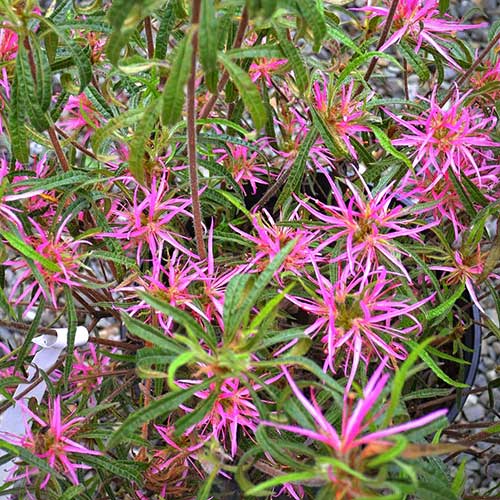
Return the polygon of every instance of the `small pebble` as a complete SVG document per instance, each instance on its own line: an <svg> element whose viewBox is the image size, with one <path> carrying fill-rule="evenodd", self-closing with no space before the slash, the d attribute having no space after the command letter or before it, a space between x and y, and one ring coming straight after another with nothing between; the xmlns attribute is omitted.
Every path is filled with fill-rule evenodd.
<svg viewBox="0 0 500 500"><path fill-rule="evenodd" d="M484 407L480 404L476 404L464 407L463 412L467 420L472 422L473 421L477 421L482 419L485 417L486 411Z"/></svg>
<svg viewBox="0 0 500 500"><path fill-rule="evenodd" d="M497 357L500 356L500 342L498 341L497 341L492 344L492 348Z"/></svg>
<svg viewBox="0 0 500 500"><path fill-rule="evenodd" d="M497 377L497 373L495 369L492 369L486 373L486 376L489 381L495 380Z"/></svg>
<svg viewBox="0 0 500 500"><path fill-rule="evenodd" d="M485 356L483 359L483 362L486 369L489 370L493 369L496 365L496 364L495 360L490 357Z"/></svg>

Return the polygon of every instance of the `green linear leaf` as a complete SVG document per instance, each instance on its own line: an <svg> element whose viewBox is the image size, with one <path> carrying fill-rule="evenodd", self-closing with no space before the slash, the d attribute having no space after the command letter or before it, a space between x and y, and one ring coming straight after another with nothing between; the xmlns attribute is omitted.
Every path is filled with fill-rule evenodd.
<svg viewBox="0 0 500 500"><path fill-rule="evenodd" d="M367 125L372 131L382 147L385 151L394 157L400 160L411 169L413 168L411 161L407 157L406 155L396 149L392 144L389 138L382 129L372 124Z"/></svg>
<svg viewBox="0 0 500 500"><path fill-rule="evenodd" d="M115 477L123 478L129 481L132 481L138 484L142 484L143 478L142 467L136 462L132 462L120 460L113 460L108 456L99 456L87 454L82 454L82 462L92 466L96 469L100 470L104 470L111 473Z"/></svg>
<svg viewBox="0 0 500 500"><path fill-rule="evenodd" d="M171 338L167 337L164 333L157 329L123 313L122 318L125 325L130 332L136 336L150 343L167 352L178 354L184 353L184 349L176 344Z"/></svg>
<svg viewBox="0 0 500 500"><path fill-rule="evenodd" d="M204 330L202 327L191 315L184 311L176 308L168 303L155 297L140 291L138 293L139 297L155 309L164 313L173 318L178 323L184 327L188 332L198 340L202 339L206 341L210 348L216 348L212 340Z"/></svg>
<svg viewBox="0 0 500 500"><path fill-rule="evenodd" d="M439 378L448 384L454 387L461 388L468 388L468 385L454 380L445 373L438 365L428 352L424 349L418 351L418 355L433 372ZM419 344L412 340L408 340L406 343L410 346L413 351Z"/></svg>
<svg viewBox="0 0 500 500"><path fill-rule="evenodd" d="M464 189L460 181L455 174L452 167L448 171L454 187L467 213L470 217L474 218L477 212L472 203L469 196Z"/></svg>
<svg viewBox="0 0 500 500"><path fill-rule="evenodd" d="M284 30L274 23L274 28L279 41L280 46L285 56L291 65L295 76L295 81L300 92L305 92L307 89L309 84L309 80L306 67L300 53L294 44L288 39Z"/></svg>
<svg viewBox="0 0 500 500"><path fill-rule="evenodd" d="M38 19L57 35L67 48L70 53L74 63L76 65L79 77L79 87L77 93L81 93L90 82L92 78L92 67L88 56L82 48L68 36L67 36L65 32L53 23L48 20L48 19L41 16L36 16Z"/></svg>
<svg viewBox="0 0 500 500"><path fill-rule="evenodd" d="M219 53L219 59L227 70L233 82L237 88L243 101L253 120L256 129L261 129L265 125L267 117L266 110L262 101L260 93L257 87L252 81L250 77L243 69L228 58L225 54Z"/></svg>
<svg viewBox="0 0 500 500"><path fill-rule="evenodd" d="M310 112L312 116L314 125L316 129L319 133L325 144L334 156L338 158L342 158L347 157L348 153L344 145L339 138L335 136L325 122L323 118L317 111L317 110L311 107Z"/></svg>
<svg viewBox="0 0 500 500"><path fill-rule="evenodd" d="M45 112L49 109L51 103L52 93L52 75L48 58L46 52L42 49L37 41L33 41L33 53L36 65L37 99L42 111Z"/></svg>
<svg viewBox="0 0 500 500"><path fill-rule="evenodd" d="M164 125L174 125L180 120L185 99L185 93L184 89L190 76L191 70L191 62L193 48L192 45L192 31L179 44L176 50L175 58L172 67L169 77L165 86L162 98L162 120Z"/></svg>
<svg viewBox="0 0 500 500"><path fill-rule="evenodd" d="M277 44L270 43L266 44L248 47L238 48L231 49L225 52L226 56L232 59L261 58L277 58L282 56L282 52Z"/></svg>
<svg viewBox="0 0 500 500"><path fill-rule="evenodd" d="M451 296L446 299L442 302L435 308L429 311L424 311L424 314L427 320L431 320L449 312L458 299L463 295L465 288L465 284L461 283L460 285Z"/></svg>
<svg viewBox="0 0 500 500"><path fill-rule="evenodd" d="M67 335L66 362L64 368L64 382L66 386L68 384L68 380L71 374L73 364L75 344L75 340L77 325L77 314L74 299L71 293L71 289L68 285L64 285L64 293L66 305L67 319L67 324L68 330Z"/></svg>
<svg viewBox="0 0 500 500"><path fill-rule="evenodd" d="M217 52L217 25L216 14L214 6L214 0L202 0L201 9L201 18L199 30L199 43L200 61L205 73L205 82L208 88L212 93L216 93L217 89L218 81Z"/></svg>
<svg viewBox="0 0 500 500"><path fill-rule="evenodd" d="M219 395L219 390L214 390L210 396L206 399L201 402L193 411L187 413L183 416L178 419L175 424L175 429L174 436L179 437L190 427L198 423L210 412L213 407L216 400Z"/></svg>
<svg viewBox="0 0 500 500"><path fill-rule="evenodd" d="M145 148L159 116L159 100L154 100L147 107L141 119L138 123L134 132L134 135L130 143L129 166L129 170L136 180L140 183L144 183L144 158Z"/></svg>
<svg viewBox="0 0 500 500"><path fill-rule="evenodd" d="M423 60L404 40L399 40L398 47L402 53L405 58L410 64L422 83L426 82L430 77L430 72L426 64Z"/></svg>
<svg viewBox="0 0 500 500"><path fill-rule="evenodd" d="M158 417L165 415L177 408L184 403L197 392L202 391L209 387L214 380L211 378L186 390L179 390L171 392L152 402L147 406L140 409L129 415L120 427L113 432L107 444L108 449L112 448L127 438L135 429L139 428L142 424L150 422Z"/></svg>
<svg viewBox="0 0 500 500"><path fill-rule="evenodd" d="M233 313L230 317L230 322L229 329L225 333L226 340L231 341L243 320L250 312L252 308L262 295L262 293L293 248L296 243L296 239L287 243L274 258L266 268L259 275L249 292L244 294L239 306L236 310L232 310ZM225 313L223 317L228 317Z"/></svg>
<svg viewBox="0 0 500 500"><path fill-rule="evenodd" d="M40 263L44 267L49 271L54 272L62 272L59 266L39 253L31 247L27 245L24 241L14 234L5 230L0 229L0 235L3 236L12 247L17 250L23 255L28 258Z"/></svg>
<svg viewBox="0 0 500 500"><path fill-rule="evenodd" d="M157 59L164 59L167 51L169 37L176 20L176 14L174 6L175 1L168 0L166 5L163 7L160 22L160 26L157 33L154 57Z"/></svg>
<svg viewBox="0 0 500 500"><path fill-rule="evenodd" d="M45 311L45 299L42 294L39 301L35 316L30 325L29 329L24 338L23 343L18 353L16 360L14 371L16 373L20 370L28 353L32 347L32 340L38 332L38 328L42 317L42 315Z"/></svg>
<svg viewBox="0 0 500 500"><path fill-rule="evenodd" d="M27 164L29 160L29 154L27 134L25 127L25 122L26 108L24 104L24 96L20 89L18 73L16 70L11 90L11 98L8 122L9 134L11 143L11 147L13 155L18 161L24 164Z"/></svg>
<svg viewBox="0 0 500 500"><path fill-rule="evenodd" d="M316 141L318 136L318 132L315 129L311 128L301 145L296 158L291 168L286 182L280 194L276 203L277 206L282 206L283 204L289 197L299 186L305 173L307 161L309 157L309 152Z"/></svg>
<svg viewBox="0 0 500 500"><path fill-rule="evenodd" d="M48 465L47 461L40 458L33 454L28 450L24 448L0 439L0 449L4 450L15 458L20 458L30 465L34 466L44 473L49 474L54 477L60 480L65 480L64 476Z"/></svg>
<svg viewBox="0 0 500 500"><path fill-rule="evenodd" d="M327 28L323 9L321 8L316 0L297 0L296 4L299 10L302 14L307 23L311 27L314 37L314 44L313 48L316 53L321 49L321 44L327 32Z"/></svg>

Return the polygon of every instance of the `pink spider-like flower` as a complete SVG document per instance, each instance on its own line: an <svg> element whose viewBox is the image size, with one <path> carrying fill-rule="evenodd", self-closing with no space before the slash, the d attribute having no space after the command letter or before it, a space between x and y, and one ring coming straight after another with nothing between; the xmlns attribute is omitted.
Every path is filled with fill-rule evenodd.
<svg viewBox="0 0 500 500"><path fill-rule="evenodd" d="M486 256L487 254L482 252L479 243L477 249L474 253L465 254L458 250L454 252L452 261L447 265L431 265L430 269L444 271L449 273L445 279L445 283L449 285L455 285L460 283L464 283L473 301L480 311L485 312L478 299L475 289L475 282L479 277L483 275ZM490 273L489 277L500 279L500 275Z"/></svg>
<svg viewBox="0 0 500 500"><path fill-rule="evenodd" d="M408 131L392 141L393 145L400 146L409 146L415 149L413 164L417 170L417 174L432 172L436 183L443 177L448 169L452 169L456 176L460 178L460 167L464 165L470 165L474 167L479 182L481 186L481 177L477 163L488 154L482 148L500 147L500 143L493 141L490 136L496 125L496 118L492 116L486 116L481 108L463 104L470 91L461 96L457 88L452 100L445 106L440 105L436 97L435 88L430 99L421 98L429 104L428 109L420 115L407 120L397 116L386 110L391 117Z"/></svg>
<svg viewBox="0 0 500 500"><path fill-rule="evenodd" d="M211 410L203 420L197 424L202 435L210 428L208 436L212 435L219 441L223 443L230 442L230 453L233 458L238 450L238 429L242 429L249 437L252 437L257 427L259 419L259 413L252 401L252 397L248 388L242 384L238 378L227 378L221 385L215 402ZM202 399L208 399L217 385L214 383L210 389L196 393L196 396Z"/></svg>
<svg viewBox="0 0 500 500"><path fill-rule="evenodd" d="M259 162L259 150L251 150L245 146L228 143L226 149L215 149L213 153L219 153L220 155L217 160L218 163L222 164L233 177L236 182L246 194L247 184L250 184L252 194L256 194L257 184L261 184L265 185L269 182L264 178L269 177L270 173L263 163ZM267 145L267 140L263 139L256 145L261 149Z"/></svg>
<svg viewBox="0 0 500 500"><path fill-rule="evenodd" d="M470 225L466 217L464 221L464 205L449 172L445 172L439 181L435 183L435 175L429 171L425 171L416 176L410 171L400 183L404 186L408 199L415 203L416 213L431 213L433 220L447 219L451 221L454 230L456 241L459 236ZM479 182L474 169L469 163L460 166L461 173L479 188L485 198L492 202L496 201L500 177L500 165L489 164L485 159L478 167L482 186L477 186ZM427 203L432 208L423 208L420 212L417 207L421 205L425 207Z"/></svg>
<svg viewBox="0 0 500 500"><path fill-rule="evenodd" d="M405 254L395 244L398 238L407 237L419 240L419 233L439 223L439 220L423 225L417 225L415 218L405 217L404 207L398 200L402 194L391 185L373 195L365 184L366 197L363 196L353 184L347 181L351 195L348 202L344 202L344 195L325 171L336 205L328 205L319 201L314 201L319 210L311 204L299 199L298 203L323 223L322 229L326 232L326 239L317 247L318 251L335 242L345 239L345 249L332 261L347 262L350 272L363 267L366 276L374 268L381 264L380 259L385 259L396 267L411 282L410 276L396 254ZM336 231L331 236L329 231Z"/></svg>
<svg viewBox="0 0 500 500"><path fill-rule="evenodd" d="M179 251L175 250L165 266L157 262L153 265L152 274L139 277L139 286L118 286L115 291L131 292L131 297L135 298L138 290L143 291L180 309L190 309L198 318L205 318L204 313L195 304L195 296L189 290L192 284L200 278L200 270L196 263L188 259L183 263ZM144 312L148 313L147 320L151 320L152 316L156 317L159 325L170 334L173 322L172 318L157 310L153 309L144 300L139 301L124 310L131 315L139 315Z"/></svg>
<svg viewBox="0 0 500 500"><path fill-rule="evenodd" d="M17 54L18 44L18 36L16 32L12 30L5 28L0 28L0 61L9 61L15 59Z"/></svg>
<svg viewBox="0 0 500 500"><path fill-rule="evenodd" d="M72 366L71 374L69 378L71 390L69 396L72 397L77 394L83 393L90 398L91 403L96 404L95 392L101 385L103 381L103 377L102 373L110 363L110 358L98 352L93 344L89 344L87 350L76 350L74 354L74 362Z"/></svg>
<svg viewBox="0 0 500 500"><path fill-rule="evenodd" d="M496 82L500 81L500 56L495 59L488 59L483 62L484 67L482 70L478 70L471 76L470 81L475 87L480 88L486 84L492 82Z"/></svg>
<svg viewBox="0 0 500 500"><path fill-rule="evenodd" d="M41 179L49 176L52 167L47 160L45 153L41 158L33 157L30 170L36 175L28 176L24 174L15 176L12 181L12 189L14 193L9 199L15 200L23 199L23 207L26 212L30 213L40 211L46 218L53 217L56 213L58 201L55 189L50 191L44 190L35 190L25 185L34 179ZM16 161L16 171L21 171L25 169L23 165Z"/></svg>
<svg viewBox="0 0 500 500"><path fill-rule="evenodd" d="M339 93L334 96L330 99L328 93L328 82L325 77L323 82L316 81L313 85L313 93L317 110L322 114L326 123L333 132L332 136L340 138L351 155L357 159L357 154L355 149L350 140L351 137L359 139L358 133L371 130L365 125L368 115L364 108L366 100L370 99L375 94L372 93L364 99L360 99L353 95L354 81L342 86Z"/></svg>
<svg viewBox="0 0 500 500"><path fill-rule="evenodd" d="M156 430L165 443L162 449L155 452L149 467L144 473L145 483L148 489L158 490L162 498L176 497L181 493L186 493L191 490L193 478L199 479L204 477L204 472L197 460L198 451L205 445L206 440L194 435L193 430L186 431L181 437L174 438L175 427L171 425L164 426L154 425ZM140 498L150 498L144 496Z"/></svg>
<svg viewBox="0 0 500 500"><path fill-rule="evenodd" d="M302 393L286 368L282 368L293 393L314 420L315 426L313 430L294 425L282 424L270 421L261 421L262 425L270 426L282 430L306 437L311 440L324 444L336 458L342 461L349 467L360 467L363 461L383 451L392 446L392 441L385 438L424 426L437 419L446 415L447 410L438 410L420 418L387 428L368 432L375 420L383 414L383 408L373 415L373 411L389 379L389 374L383 374L388 359L384 359L370 378L363 391L363 395L358 401L352 412L350 402L352 394L346 389L342 414L341 432L339 433L327 419L317 401L311 388L311 402ZM344 469L335 469L331 464L325 472L334 487L339 488L346 488L346 475L350 474ZM357 498L363 496L363 491L350 491L348 498Z"/></svg>
<svg viewBox="0 0 500 500"><path fill-rule="evenodd" d="M248 265L230 267L226 268L223 264L217 266L214 258L213 237L213 223L208 233L207 258L205 262L200 264L200 272L198 278L203 285L203 291L200 295L200 300L204 305L203 311L206 318L211 322L215 319L221 328L224 329L223 318L223 310L226 287L232 277L243 272L247 269Z"/></svg>
<svg viewBox="0 0 500 500"><path fill-rule="evenodd" d="M10 85L8 75L5 67L1 68L0 87L0 134L4 134L3 121L3 115L6 104L10 99Z"/></svg>
<svg viewBox="0 0 500 500"><path fill-rule="evenodd" d="M150 189L140 185L136 186L132 202L124 199L111 216L112 231L103 233L99 236L125 240L124 249L131 249L135 251L138 265L143 261L142 253L144 248L148 249L154 262L159 262L166 242L175 249L193 258L198 257L179 243L176 239L185 238L174 232L170 227L173 223L175 218L180 215L191 217L191 213L187 209L191 203L190 199L169 196L169 187L166 176L164 174L159 180L153 176Z"/></svg>
<svg viewBox="0 0 500 500"><path fill-rule="evenodd" d="M10 184L6 178L9 172L9 168L7 160L1 156L0 159L0 227L7 221L15 225L18 229L22 229L22 225L18 217L20 209L13 207L9 204L9 201L14 201L26 197L31 198L31 194L24 196L19 196L4 194L8 189Z"/></svg>
<svg viewBox="0 0 500 500"><path fill-rule="evenodd" d="M81 246L88 244L87 240L75 240L66 230L66 224L70 216L62 222L55 234L50 234L39 224L30 218L34 233L30 235L23 235L24 242L30 246L37 252L54 265L54 270L34 259L33 263L44 280L45 284L34 281L32 269L24 259L4 262L4 265L11 266L13 270L18 272L16 279L11 291L9 298L16 305L31 294L30 301L25 310L24 315L30 310L41 296L57 307L57 292L59 287L65 285L78 287L82 285L79 270L84 266L82 262L85 256L81 253ZM18 290L24 287L23 291L18 295Z"/></svg>
<svg viewBox="0 0 500 500"><path fill-rule="evenodd" d="M266 219L258 214L253 220L253 226L257 234L255 237L247 233L232 225L233 230L255 244L256 252L255 256L249 261L248 266L250 269L256 263L259 270L263 270L278 254L289 241L296 240L296 244L286 258L280 269L276 272L277 276L282 271L286 270L298 275L302 274L304 267L311 262L313 258L318 257L316 251L312 246L318 238L318 232L300 228L277 224L267 210L263 209L262 212ZM299 220L298 212L298 208L289 216L292 223Z"/></svg>
<svg viewBox="0 0 500 500"><path fill-rule="evenodd" d="M411 334L418 334L421 330L421 324L412 313L433 297L427 298L412 304L397 298L399 284L387 278L387 270L380 268L366 276L361 273L353 277L344 272L335 284L321 275L317 265L313 263L316 277L309 280L316 286L315 296L309 298L287 295L289 300L317 319L305 330L305 334L324 334L321 340L325 345L326 356L323 368L335 371L336 359L340 352L343 356L344 372L349 375L347 387L351 386L361 361L367 366L374 356L382 359L387 355L394 360L404 360L408 354L401 341ZM405 326L399 323L404 318Z"/></svg>
<svg viewBox="0 0 500 500"><path fill-rule="evenodd" d="M272 86L272 82L271 78L273 73L277 71L280 67L288 63L287 59L265 58L261 58L258 62L254 62L250 65L249 72L251 79L255 82L260 79L263 79L269 87Z"/></svg>
<svg viewBox="0 0 500 500"><path fill-rule="evenodd" d="M427 43L437 51L449 62L455 67L460 68L450 55L447 48L439 43L445 40L458 31L481 28L485 27L488 23L470 24L463 24L456 21L448 15L440 18L439 7L439 0L399 0L396 9L392 24L393 33L379 50L383 51L397 43L403 38L408 37L416 44L415 53L421 48L422 44ZM353 9L367 12L372 17L380 16L382 20L380 26L386 25L390 7L379 7L370 5L359 9ZM387 5L391 2L386 0Z"/></svg>
<svg viewBox="0 0 500 500"><path fill-rule="evenodd" d="M100 126L101 115L95 108L87 96L83 93L77 96L70 96L64 108L61 119L60 119L58 124L61 129L69 133L70 132L83 130L84 134L82 140L84 145L92 135L95 128Z"/></svg>
<svg viewBox="0 0 500 500"><path fill-rule="evenodd" d="M86 465L72 462L72 454L102 455L102 453L85 447L72 439L80 430L80 423L84 421L83 417L70 418L70 416L63 418L61 412L61 397L57 396L49 402L48 415L48 423L25 406L24 410L27 416L35 422L40 428L36 430L34 425L26 423L26 434L22 436L5 435L5 439L28 450L38 457L46 461L48 465L58 471L64 472L74 485L79 484L77 476L77 469L86 470L92 468ZM14 480L23 477L27 478L39 474L39 469L27 465L24 473L20 476L13 476ZM47 473L39 488L45 488L52 475Z"/></svg>

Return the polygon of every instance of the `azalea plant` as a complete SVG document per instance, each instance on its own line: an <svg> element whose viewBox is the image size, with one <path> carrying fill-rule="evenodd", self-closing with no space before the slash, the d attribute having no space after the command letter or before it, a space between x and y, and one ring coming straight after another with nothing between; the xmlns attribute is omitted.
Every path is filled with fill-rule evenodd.
<svg viewBox="0 0 500 500"><path fill-rule="evenodd" d="M465 496L465 462L451 478L446 459L469 450L477 441L498 442L498 425L481 423L481 433L467 436L449 428L470 390L479 357L480 334L500 336L500 326L485 312L485 298L500 312L498 285L500 193L500 26L474 11L460 19L452 16L447 0L426 0L334 1L310 0L65 0L50 2L0 0L0 207L1 411L18 404L25 419L19 435L0 428L1 461L12 462L0 494L17 498L222 499L232 489L237 498L325 499L458 499ZM33 337L55 334L54 327L68 328L68 348L47 371L40 369L29 383L48 387L42 398L12 397L34 360ZM385 84L390 75L384 67L401 76L401 94L386 95ZM487 33L487 42L478 50L464 36L475 30ZM88 344L74 348L78 324L91 332ZM492 392L499 383L494 378L482 390ZM495 488L479 498L498 498Z"/></svg>

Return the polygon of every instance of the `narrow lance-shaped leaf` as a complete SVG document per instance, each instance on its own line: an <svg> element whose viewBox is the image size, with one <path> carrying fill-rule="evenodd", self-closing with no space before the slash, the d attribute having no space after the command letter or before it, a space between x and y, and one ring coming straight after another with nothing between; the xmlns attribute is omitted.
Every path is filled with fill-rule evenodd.
<svg viewBox="0 0 500 500"><path fill-rule="evenodd" d="M316 52L320 50L322 42L326 34L327 29L323 10L318 6L318 2L315 0L297 0L296 4L308 25L311 27L314 37L314 49Z"/></svg>
<svg viewBox="0 0 500 500"><path fill-rule="evenodd" d="M185 87L189 78L191 70L191 61L193 48L192 45L192 32L182 40L177 48L175 57L169 77L164 89L162 100L162 120L165 125L174 125L180 120L185 98Z"/></svg>
<svg viewBox="0 0 500 500"><path fill-rule="evenodd" d="M75 340L77 325L77 317L75 303L69 286L65 285L64 288L64 292L66 304L68 333L67 334L67 351L66 362L64 368L64 381L67 385L72 370L73 362L73 354L75 346Z"/></svg>
<svg viewBox="0 0 500 500"><path fill-rule="evenodd" d="M15 158L22 163L27 164L29 160L29 152L28 148L27 135L24 122L25 118L26 110L24 103L24 96L20 90L19 83L18 72L16 71L11 90L11 98L8 125L12 152Z"/></svg>
<svg viewBox="0 0 500 500"><path fill-rule="evenodd" d="M232 80L239 92L243 101L253 120L256 129L260 129L265 125L266 119L266 110L263 103L258 89L249 76L242 68L229 59L226 55L219 53L219 59L227 70Z"/></svg>
<svg viewBox="0 0 500 500"><path fill-rule="evenodd" d="M144 161L145 147L157 120L159 115L159 102L155 99L146 109L135 130L134 136L130 144L129 165L129 170L136 180L141 183L144 181Z"/></svg>
<svg viewBox="0 0 500 500"><path fill-rule="evenodd" d="M244 294L243 298L239 306L230 317L230 321L229 325L225 325L225 337L227 342L231 341L237 330L241 325L243 320L249 313L260 297L262 293L293 248L297 241L292 240L285 245L266 268L260 275L249 292Z"/></svg>
<svg viewBox="0 0 500 500"><path fill-rule="evenodd" d="M49 109L51 103L52 93L52 74L49 61L47 54L36 41L33 45L33 52L36 65L36 76L37 98L42 111L45 112Z"/></svg>
<svg viewBox="0 0 500 500"><path fill-rule="evenodd" d="M154 55L156 59L161 59L165 58L166 53L168 46L168 42L172 29L174 26L176 18L176 12L174 6L175 1L169 0L166 5L162 8L162 12L160 21L160 25L155 42L156 42Z"/></svg>
<svg viewBox="0 0 500 500"><path fill-rule="evenodd" d="M33 126L37 131L42 132L48 128L49 126L47 119L38 102L33 77L31 70L27 52L24 46L19 46L16 61L16 73L18 78L19 90L21 92L26 96L25 103L26 111Z"/></svg>
<svg viewBox="0 0 500 500"><path fill-rule="evenodd" d="M277 206L281 206L297 188L300 184L305 173L306 164L309 157L309 153L318 136L318 132L312 128L307 135L300 147L299 152L291 168L286 182L277 201Z"/></svg>
<svg viewBox="0 0 500 500"><path fill-rule="evenodd" d="M108 442L107 447L112 448L116 445L129 437L132 432L143 424L150 422L160 416L166 415L178 407L185 402L197 392L202 391L209 387L214 380L211 378L186 390L179 390L174 392L170 392L146 406L131 414L128 417L118 429L113 432Z"/></svg>
<svg viewBox="0 0 500 500"><path fill-rule="evenodd" d="M295 76L295 81L300 92L305 92L308 86L308 76L306 67L300 53L294 44L288 39L284 30L275 24L274 28L279 41L280 46L285 56L291 65Z"/></svg>
<svg viewBox="0 0 500 500"><path fill-rule="evenodd" d="M218 79L217 56L217 24L214 4L214 0L202 0L201 11L201 16L199 32L199 41L200 61L205 73L205 82L209 90L213 93L217 92Z"/></svg>
<svg viewBox="0 0 500 500"><path fill-rule="evenodd" d="M135 26L132 22L127 29L123 29L123 27L132 10L137 3L142 4L142 2L136 2L136 0L113 0L110 8L108 14L109 21L113 28L113 32L109 38L106 47L106 54L112 63L116 64L119 58L122 47L124 47Z"/></svg>
<svg viewBox="0 0 500 500"><path fill-rule="evenodd" d="M0 229L0 235L7 240L7 241L13 248L17 250L26 257L33 260L38 262L49 271L54 272L60 272L61 270L59 266L55 263L45 257L28 245L21 239L13 233Z"/></svg>
<svg viewBox="0 0 500 500"><path fill-rule="evenodd" d="M41 16L37 16L40 22L45 24L49 29L55 33L67 48L77 68L79 79L78 85L75 90L77 94L81 93L90 82L92 77L92 67L88 56L82 48L67 35L64 30L60 29L53 23Z"/></svg>

